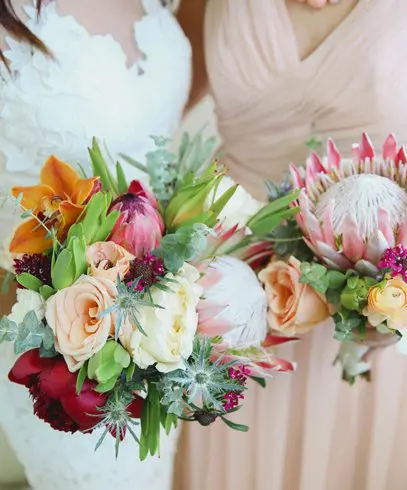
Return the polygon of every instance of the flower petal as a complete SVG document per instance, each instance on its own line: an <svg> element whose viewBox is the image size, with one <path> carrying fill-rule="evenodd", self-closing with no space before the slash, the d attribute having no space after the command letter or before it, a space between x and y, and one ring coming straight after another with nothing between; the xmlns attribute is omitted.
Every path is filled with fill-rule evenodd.
<svg viewBox="0 0 407 490"><path fill-rule="evenodd" d="M302 178L298 169L294 164L290 164L289 168L294 188L302 188L304 187L304 183Z"/></svg>
<svg viewBox="0 0 407 490"><path fill-rule="evenodd" d="M334 202L335 201L331 200L326 207L323 213L322 220L323 233L325 240L332 248L336 248L336 243L334 231L333 226L333 212Z"/></svg>
<svg viewBox="0 0 407 490"><path fill-rule="evenodd" d="M346 258L343 254L337 251L324 242L318 241L316 245L319 252L319 256L325 257L332 261L339 268L342 270L346 270L353 267L352 262Z"/></svg>
<svg viewBox="0 0 407 490"><path fill-rule="evenodd" d="M366 257L368 261L374 264L378 264L382 257L386 249L390 248L388 243L382 232L378 230L374 235L370 236L367 242L367 246Z"/></svg>
<svg viewBox="0 0 407 490"><path fill-rule="evenodd" d="M96 178L91 178L87 179L80 179L77 181L73 195L71 197L73 202L77 204L83 204L87 199L91 193L98 179Z"/></svg>
<svg viewBox="0 0 407 490"><path fill-rule="evenodd" d="M347 215L343 220L342 229L342 243L343 251L344 255L348 258L353 262L357 262L364 256L365 252L365 245L359 233L359 228L355 220L351 216Z"/></svg>
<svg viewBox="0 0 407 490"><path fill-rule="evenodd" d="M383 157L386 161L388 159L394 161L396 157L397 153L397 141L394 135L390 134L387 138L383 146L382 155L383 153Z"/></svg>
<svg viewBox="0 0 407 490"><path fill-rule="evenodd" d="M361 142L359 149L360 153L360 159L365 160L366 158L370 159L374 159L375 153L374 147L367 133L363 133L362 135Z"/></svg>
<svg viewBox="0 0 407 490"><path fill-rule="evenodd" d="M378 228L383 234L390 248L395 247L395 238L393 230L391 226L391 219L389 211L385 209L378 209Z"/></svg>
<svg viewBox="0 0 407 490"><path fill-rule="evenodd" d="M47 231L33 218L22 223L15 231L9 246L10 253L27 253L32 254L37 253L41 253L52 247L52 240L46 237Z"/></svg>
<svg viewBox="0 0 407 490"><path fill-rule="evenodd" d="M59 209L63 219L63 227L64 231L67 227L69 227L76 222L85 207L78 205L74 204L68 201L63 201L60 205Z"/></svg>
<svg viewBox="0 0 407 490"><path fill-rule="evenodd" d="M68 164L60 160L55 156L48 157L49 158L41 169L40 178L41 183L49 186L54 190L54 194L64 198L74 196L76 186L81 176Z"/></svg>
<svg viewBox="0 0 407 490"><path fill-rule="evenodd" d="M40 206L43 197L51 197L55 194L52 188L46 185L38 185L36 186L17 186L13 187L11 193L16 199L20 194L24 195L21 201L21 204L24 208L33 210L37 210Z"/></svg>
<svg viewBox="0 0 407 490"><path fill-rule="evenodd" d="M364 275L373 276L375 276L378 272L378 271L377 267L370 262L366 260L361 260L356 263L355 268L357 271Z"/></svg>
<svg viewBox="0 0 407 490"><path fill-rule="evenodd" d="M327 144L328 169L336 168L340 168L339 167L341 160L341 156L334 142L331 138L329 138Z"/></svg>

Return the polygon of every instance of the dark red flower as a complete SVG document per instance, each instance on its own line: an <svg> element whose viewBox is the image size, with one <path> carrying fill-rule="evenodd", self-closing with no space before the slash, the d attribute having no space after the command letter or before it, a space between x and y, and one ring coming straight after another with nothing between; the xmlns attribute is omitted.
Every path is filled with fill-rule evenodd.
<svg viewBox="0 0 407 490"><path fill-rule="evenodd" d="M78 396L76 392L77 374L69 371L63 357L47 358L41 358L38 348L23 354L15 363L9 374L9 380L27 387L33 399L35 415L49 424L53 429L66 432L89 431L101 421L103 415L100 409L104 407L108 398L108 394L97 393L94 389L97 383L86 379ZM128 406L127 411L132 418L140 418L144 400L137 395Z"/></svg>
<svg viewBox="0 0 407 490"><path fill-rule="evenodd" d="M23 354L16 362L9 374L10 381L26 386L29 390L34 402L34 413L40 418L51 425L53 429L69 432L84 431L92 428L101 420L93 415L101 415L99 409L106 404L106 395L94 392L95 383L86 379L80 394L76 395L76 384L77 374L69 372L63 357L49 358L41 358L38 349L34 349Z"/></svg>
<svg viewBox="0 0 407 490"><path fill-rule="evenodd" d="M37 253L39 254L24 254L22 257L14 259L14 268L17 275L24 273L28 273L34 276L39 279L45 284L50 285L52 284L51 277L51 259L45 255ZM20 285L19 287L24 287Z"/></svg>
<svg viewBox="0 0 407 490"><path fill-rule="evenodd" d="M125 283L130 287L135 280L138 279L137 285L135 286L135 290L142 291L150 287L162 277L165 275L165 268L162 259L156 257L150 254L146 254L142 259L134 259L130 264L130 269L124 279Z"/></svg>

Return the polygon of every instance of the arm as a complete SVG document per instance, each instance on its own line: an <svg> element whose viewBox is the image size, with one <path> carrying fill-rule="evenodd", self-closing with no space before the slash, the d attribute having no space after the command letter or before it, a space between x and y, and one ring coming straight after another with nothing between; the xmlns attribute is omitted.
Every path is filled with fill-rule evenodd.
<svg viewBox="0 0 407 490"><path fill-rule="evenodd" d="M191 43L193 51L193 74L192 87L189 101L187 106L187 110L192 108L207 92L208 86L208 82L205 64L204 41L204 20L206 0L183 0L177 14L178 19Z"/></svg>

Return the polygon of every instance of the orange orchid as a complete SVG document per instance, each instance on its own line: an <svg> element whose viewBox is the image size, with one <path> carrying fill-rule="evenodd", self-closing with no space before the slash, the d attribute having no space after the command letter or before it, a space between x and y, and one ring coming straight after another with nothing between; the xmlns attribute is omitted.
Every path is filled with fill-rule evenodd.
<svg viewBox="0 0 407 490"><path fill-rule="evenodd" d="M12 188L12 194L15 198L22 194L21 205L26 209L30 209L37 218L29 218L17 228L10 243L10 253L41 253L52 247L52 241L47 235L47 229L55 228L59 241L65 240L69 227L76 222L93 190L98 178L82 179L79 174L71 166L52 155L44 165L40 174L40 184L35 186L17 186ZM41 226L41 222L46 226Z"/></svg>

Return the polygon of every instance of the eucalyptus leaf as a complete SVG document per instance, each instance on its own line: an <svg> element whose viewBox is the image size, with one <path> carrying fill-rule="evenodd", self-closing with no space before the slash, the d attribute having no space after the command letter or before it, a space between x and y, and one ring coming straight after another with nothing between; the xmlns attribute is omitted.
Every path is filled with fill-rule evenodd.
<svg viewBox="0 0 407 490"><path fill-rule="evenodd" d="M0 321L0 343L5 341L8 342L13 342L17 338L18 330L18 326L15 322L10 320L7 316L3 316Z"/></svg>
<svg viewBox="0 0 407 490"><path fill-rule="evenodd" d="M22 354L27 351L32 349L39 348L42 344L45 333L45 328L42 322L38 320L37 314L33 311L29 311L25 316L23 322L18 327L18 331L14 346L14 350L17 355Z"/></svg>

